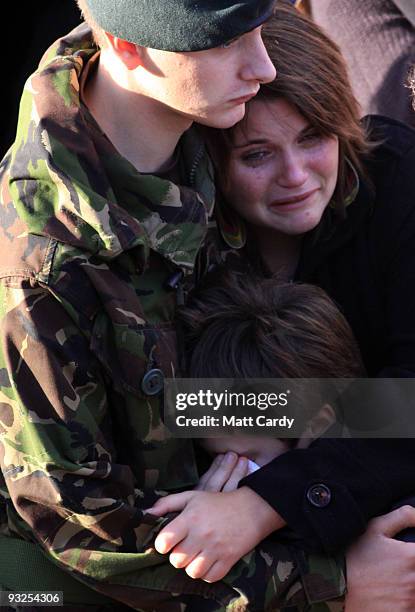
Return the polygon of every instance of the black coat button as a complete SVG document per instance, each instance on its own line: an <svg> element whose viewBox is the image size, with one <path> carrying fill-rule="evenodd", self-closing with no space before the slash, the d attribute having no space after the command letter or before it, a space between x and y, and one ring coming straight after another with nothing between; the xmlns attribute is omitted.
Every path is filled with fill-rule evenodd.
<svg viewBox="0 0 415 612"><path fill-rule="evenodd" d="M307 491L306 496L309 502L316 507L322 508L327 506L331 500L331 491L326 485L322 484L316 484L309 487Z"/></svg>
<svg viewBox="0 0 415 612"><path fill-rule="evenodd" d="M159 394L163 390L164 384L164 376L163 372L159 369L150 369L143 377L141 383L141 388L144 394L149 396L153 396Z"/></svg>

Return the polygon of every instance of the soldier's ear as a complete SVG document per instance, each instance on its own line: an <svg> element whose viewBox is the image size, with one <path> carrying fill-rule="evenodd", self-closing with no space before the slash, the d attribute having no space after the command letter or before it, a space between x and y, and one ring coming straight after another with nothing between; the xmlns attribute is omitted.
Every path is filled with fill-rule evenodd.
<svg viewBox="0 0 415 612"><path fill-rule="evenodd" d="M114 36L106 31L105 33L109 46L125 66L129 70L133 70L142 65L141 47L130 42Z"/></svg>

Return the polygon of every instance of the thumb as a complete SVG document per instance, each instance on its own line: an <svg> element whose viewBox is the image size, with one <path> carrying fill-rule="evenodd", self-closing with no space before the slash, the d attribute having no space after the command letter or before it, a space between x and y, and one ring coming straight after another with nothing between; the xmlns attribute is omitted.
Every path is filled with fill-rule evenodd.
<svg viewBox="0 0 415 612"><path fill-rule="evenodd" d="M415 527L415 508L409 505L405 505L386 514L376 518L371 521L370 526L378 532L381 533L387 537L393 537L402 530L411 527Z"/></svg>
<svg viewBox="0 0 415 612"><path fill-rule="evenodd" d="M162 516L170 512L179 511L183 509L194 495L196 491L187 491L182 493L172 494L168 495L159 499L152 507L145 510L144 512L152 514L156 516Z"/></svg>

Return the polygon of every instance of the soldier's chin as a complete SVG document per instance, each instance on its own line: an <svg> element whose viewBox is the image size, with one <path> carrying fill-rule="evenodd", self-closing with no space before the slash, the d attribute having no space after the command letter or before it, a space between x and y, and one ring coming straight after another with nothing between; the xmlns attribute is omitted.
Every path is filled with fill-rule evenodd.
<svg viewBox="0 0 415 612"><path fill-rule="evenodd" d="M227 129L232 127L242 120L245 114L245 110L246 108L245 103L241 103L228 108L219 113L212 113L205 117L201 117L195 120L199 124L218 129Z"/></svg>

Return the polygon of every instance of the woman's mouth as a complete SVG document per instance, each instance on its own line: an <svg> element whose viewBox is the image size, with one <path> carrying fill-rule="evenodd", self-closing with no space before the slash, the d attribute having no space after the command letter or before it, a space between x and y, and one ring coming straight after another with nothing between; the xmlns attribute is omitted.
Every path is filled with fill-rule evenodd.
<svg viewBox="0 0 415 612"><path fill-rule="evenodd" d="M275 208L289 210L300 207L311 197L320 189L316 188L306 192L294 195L283 199L275 200L268 206L272 209Z"/></svg>

